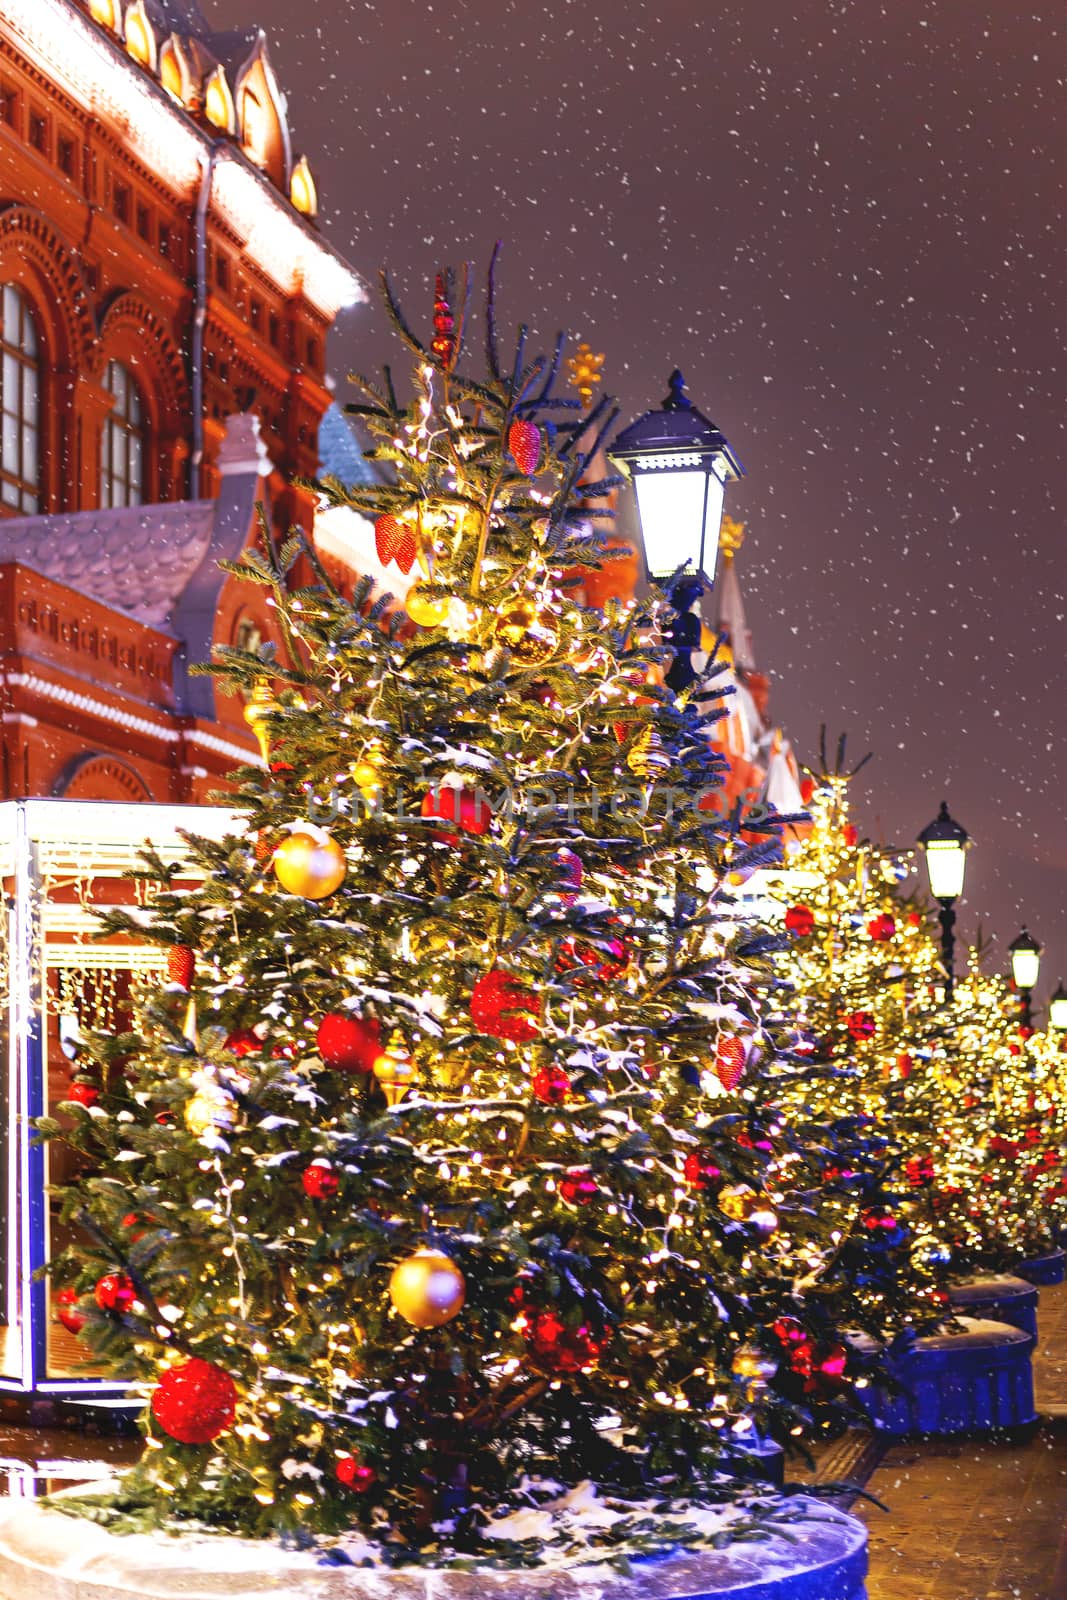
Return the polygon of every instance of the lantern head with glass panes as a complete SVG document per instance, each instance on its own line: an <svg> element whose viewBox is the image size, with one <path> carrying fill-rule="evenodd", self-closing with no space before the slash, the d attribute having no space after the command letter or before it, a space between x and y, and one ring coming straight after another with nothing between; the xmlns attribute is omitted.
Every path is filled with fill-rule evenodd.
<svg viewBox="0 0 1067 1600"><path fill-rule="evenodd" d="M1039 974L1041 946L1024 927L1019 935L1008 946L1011 962L1013 980L1016 988L1021 993L1028 993L1036 986Z"/></svg>
<svg viewBox="0 0 1067 1600"><path fill-rule="evenodd" d="M1049 1026L1059 1032L1067 1034L1067 992L1061 979L1055 992L1050 997L1048 1014Z"/></svg>
<svg viewBox="0 0 1067 1600"><path fill-rule="evenodd" d="M710 584L714 579L726 483L744 476L744 470L722 432L690 402L680 370L671 374L668 394L659 410L647 412L619 434L609 454L632 479L635 488L648 576L652 578L666 578L685 568Z"/></svg>
<svg viewBox="0 0 1067 1600"><path fill-rule="evenodd" d="M946 802L942 802L938 817L919 834L918 839L925 852L931 894L942 903L955 901L962 893L964 878L966 852L969 842L969 835L949 814Z"/></svg>

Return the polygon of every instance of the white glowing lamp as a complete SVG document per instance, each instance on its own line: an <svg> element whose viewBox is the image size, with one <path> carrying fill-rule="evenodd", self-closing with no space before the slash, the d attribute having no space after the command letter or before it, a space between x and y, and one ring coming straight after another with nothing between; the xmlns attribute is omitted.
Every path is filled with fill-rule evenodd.
<svg viewBox="0 0 1067 1600"><path fill-rule="evenodd" d="M1056 991L1051 995L1049 1003L1049 1026L1061 1032L1067 1032L1067 990L1061 980Z"/></svg>
<svg viewBox="0 0 1067 1600"><path fill-rule="evenodd" d="M955 901L962 893L969 835L949 814L946 801L942 803L938 817L919 834L918 841L924 848L929 877L931 894L940 901Z"/></svg>
<svg viewBox="0 0 1067 1600"><path fill-rule="evenodd" d="M1011 959L1013 981L1017 990L1022 994L1033 990L1037 983L1039 974L1041 946L1025 928L1008 947Z"/></svg>
<svg viewBox="0 0 1067 1600"><path fill-rule="evenodd" d="M683 375L677 370L671 374L669 393L660 409L643 415L619 434L609 454L632 479L635 489L648 573L655 578L668 577L684 567L712 582L715 571L726 484L743 476L744 470L722 432L692 404L685 392Z"/></svg>

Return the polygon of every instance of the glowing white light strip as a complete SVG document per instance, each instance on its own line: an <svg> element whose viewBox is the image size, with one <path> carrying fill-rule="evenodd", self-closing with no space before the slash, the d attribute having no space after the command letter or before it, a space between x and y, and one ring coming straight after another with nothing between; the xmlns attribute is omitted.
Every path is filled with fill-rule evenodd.
<svg viewBox="0 0 1067 1600"><path fill-rule="evenodd" d="M11 974L12 1031L16 1064L14 1093L9 1102L9 1118L18 1157L10 1164L17 1170L16 1203L12 1215L17 1218L18 1294L17 1326L20 1343L20 1371L24 1389L33 1388L31 1309L32 1303L29 1088L29 1037L33 1024L32 991L33 955L32 916L32 866L29 828L24 808L18 808L15 823L15 875L13 960Z"/></svg>
<svg viewBox="0 0 1067 1600"><path fill-rule="evenodd" d="M177 742L182 736L180 732L157 724L146 719L108 705L89 696L31 674L7 674L8 683L95 716L103 720L166 742Z"/></svg>
<svg viewBox="0 0 1067 1600"><path fill-rule="evenodd" d="M199 745L205 748L230 757L244 764L258 764L258 758L249 746L242 746L202 730L192 729L185 732L186 742Z"/></svg>
<svg viewBox="0 0 1067 1600"><path fill-rule="evenodd" d="M27 57L95 117L119 126L134 153L165 182L190 196L200 178L202 162L212 141L132 62L66 0L3 0L0 28L12 34ZM286 294L301 292L327 317L365 298L365 291L354 273L297 221L286 201L242 163L237 153L224 150L215 185L221 212L241 236L248 253Z"/></svg>

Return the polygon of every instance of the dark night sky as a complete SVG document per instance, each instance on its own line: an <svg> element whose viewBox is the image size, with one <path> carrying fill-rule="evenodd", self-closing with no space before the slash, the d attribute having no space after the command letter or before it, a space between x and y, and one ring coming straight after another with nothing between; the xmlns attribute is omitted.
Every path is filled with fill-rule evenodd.
<svg viewBox="0 0 1067 1600"><path fill-rule="evenodd" d="M950 0L764 1L729 13L705 0L446 0L203 0L214 26L259 22L268 32L297 138L320 178L326 232L367 279L385 261L421 312L438 262L485 261L495 237L505 239L503 311L512 322L526 316L546 339L561 325L607 352L607 380L628 419L661 398L670 366L682 365L694 397L724 429L750 473L728 503L749 529L741 570L759 662L774 674L774 709L804 758L813 759L820 721L875 757L857 783L861 822L892 842L909 842L943 796L975 838L962 923L1010 939L1024 916L1049 947L1041 989L1067 974L1067 778L1061 737L1066 699L1064 541L1056 506L1065 393L1057 316L1065 290L1058 176L1064 133L1060 7ZM332 348L336 372L397 356L379 306L347 312Z"/></svg>

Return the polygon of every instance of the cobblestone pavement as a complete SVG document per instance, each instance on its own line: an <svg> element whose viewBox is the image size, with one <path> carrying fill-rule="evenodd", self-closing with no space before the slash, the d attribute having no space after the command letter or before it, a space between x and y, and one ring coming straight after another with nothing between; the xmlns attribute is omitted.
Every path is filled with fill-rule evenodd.
<svg viewBox="0 0 1067 1600"><path fill-rule="evenodd" d="M896 1445L886 1453L865 1487L889 1507L888 1514L860 1501L851 1508L871 1530L869 1600L1067 1600L1067 1285L1041 1289L1035 1378L1041 1426L1028 1440L995 1442L990 1440Z"/></svg>

